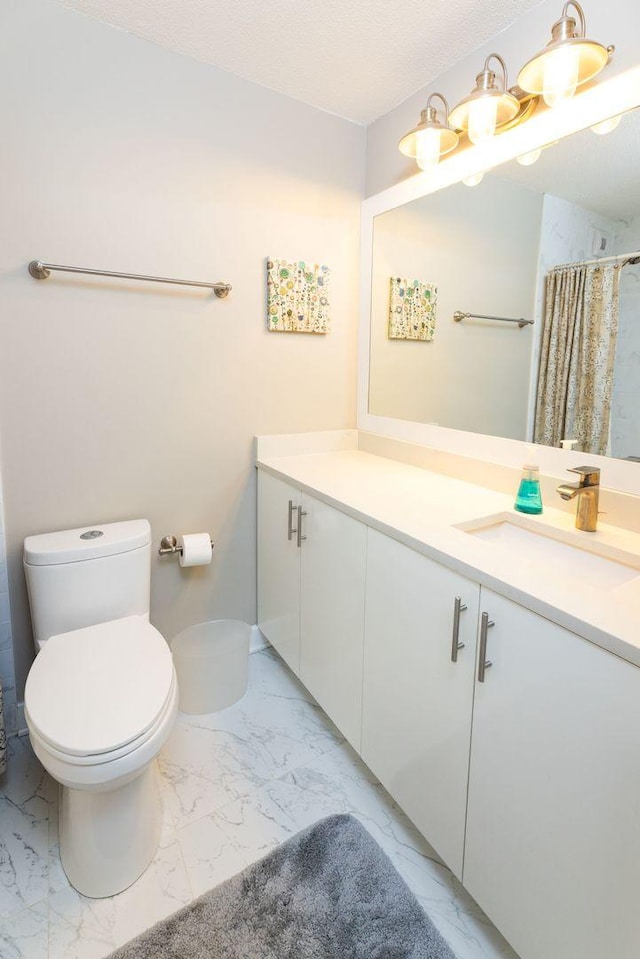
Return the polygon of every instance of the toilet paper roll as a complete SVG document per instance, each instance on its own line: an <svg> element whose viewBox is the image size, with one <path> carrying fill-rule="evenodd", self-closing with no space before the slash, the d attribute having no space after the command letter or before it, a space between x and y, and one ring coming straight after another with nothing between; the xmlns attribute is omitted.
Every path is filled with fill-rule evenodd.
<svg viewBox="0 0 640 959"><path fill-rule="evenodd" d="M178 546L183 548L178 559L181 566L187 567L210 564L212 559L212 552L211 539L209 533L197 533L193 534L184 534L178 538Z"/></svg>

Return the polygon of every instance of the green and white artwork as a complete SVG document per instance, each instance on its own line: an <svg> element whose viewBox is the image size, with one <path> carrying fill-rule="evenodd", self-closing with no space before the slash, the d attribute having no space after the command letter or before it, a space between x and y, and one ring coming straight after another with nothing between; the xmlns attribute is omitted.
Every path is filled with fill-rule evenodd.
<svg viewBox="0 0 640 959"><path fill-rule="evenodd" d="M268 308L268 327L270 331L311 333L324 334L328 332L330 319L329 300L330 269L326 266L307 262L302 260L296 261L269 258L267 262Z"/></svg>
<svg viewBox="0 0 640 959"><path fill-rule="evenodd" d="M428 341L433 339L435 331L437 296L437 288L434 284L397 277L390 277L389 338Z"/></svg>

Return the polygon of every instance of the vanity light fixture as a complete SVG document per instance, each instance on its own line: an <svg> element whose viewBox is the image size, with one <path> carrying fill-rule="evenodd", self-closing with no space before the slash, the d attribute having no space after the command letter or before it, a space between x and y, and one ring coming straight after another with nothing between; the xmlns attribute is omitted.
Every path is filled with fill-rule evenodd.
<svg viewBox="0 0 640 959"><path fill-rule="evenodd" d="M427 170L436 166L441 157L451 152L458 144L459 138L457 133L449 127L449 107L446 99L441 93L432 93L429 97L425 108L421 112L419 124L400 140L398 148L403 155L414 158L421 169ZM436 108L432 104L433 98L439 98L444 106L444 124L439 120Z"/></svg>
<svg viewBox="0 0 640 959"><path fill-rule="evenodd" d="M591 127L591 131L599 135L605 135L611 132L617 128L622 118L622 115L617 115L594 125Z"/></svg>
<svg viewBox="0 0 640 959"><path fill-rule="evenodd" d="M615 48L585 38L586 23L583 9L576 0L570 0L564 4L561 17L552 27L552 36L546 47L524 65L518 75L518 85L527 92L542 96L548 106L555 107L567 101L574 95L576 88L596 76L607 63ZM570 7L577 13L577 18L569 13Z"/></svg>
<svg viewBox="0 0 640 959"><path fill-rule="evenodd" d="M476 85L472 92L453 109L449 117L450 124L456 129L466 132L471 142L477 144L485 142L493 137L497 129L513 120L521 110L519 100L507 89L508 83L506 64L500 55L493 53L486 58L482 71L476 76ZM502 70L502 82L500 86L496 81L496 72L490 68L490 60L497 60Z"/></svg>

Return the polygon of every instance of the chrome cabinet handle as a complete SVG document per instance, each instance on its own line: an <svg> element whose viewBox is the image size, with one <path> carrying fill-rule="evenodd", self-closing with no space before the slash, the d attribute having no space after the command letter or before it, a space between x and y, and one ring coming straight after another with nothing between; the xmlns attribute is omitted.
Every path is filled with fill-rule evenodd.
<svg viewBox="0 0 640 959"><path fill-rule="evenodd" d="M459 641L460 613L467 609L467 605L462 603L461 597L455 596L451 651L451 661L456 663L458 658L458 651L466 645Z"/></svg>
<svg viewBox="0 0 640 959"><path fill-rule="evenodd" d="M301 548L302 541L307 539L306 535L302 535L302 524L303 517L307 516L307 512L302 510L301 506L296 507L298 512L297 535L297 546Z"/></svg>
<svg viewBox="0 0 640 959"><path fill-rule="evenodd" d="M288 500L288 540L291 541L294 533L297 533L297 529L293 528L293 514L297 507L294 507L292 498Z"/></svg>
<svg viewBox="0 0 640 959"><path fill-rule="evenodd" d="M488 613L483 612L481 618L480 641L479 646L478 677L478 682L484 683L485 679L485 671L493 665L492 662L486 659L487 637L488 629L494 626L495 622L489 619Z"/></svg>

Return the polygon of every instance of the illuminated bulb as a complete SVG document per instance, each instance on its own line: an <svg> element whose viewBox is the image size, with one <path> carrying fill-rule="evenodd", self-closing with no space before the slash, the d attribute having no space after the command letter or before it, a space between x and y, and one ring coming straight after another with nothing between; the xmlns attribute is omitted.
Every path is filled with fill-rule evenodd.
<svg viewBox="0 0 640 959"><path fill-rule="evenodd" d="M462 182L466 185L471 187L479 184L483 180L484 173L478 173L464 178Z"/></svg>
<svg viewBox="0 0 640 959"><path fill-rule="evenodd" d="M543 79L543 99L549 107L557 107L573 97L578 83L579 75L580 53L576 47L564 46L556 50L546 52Z"/></svg>
<svg viewBox="0 0 640 959"><path fill-rule="evenodd" d="M598 135L604 135L611 132L617 128L621 120L621 114L596 124L590 128L591 130Z"/></svg>
<svg viewBox="0 0 640 959"><path fill-rule="evenodd" d="M488 140L494 136L497 122L497 97L485 96L476 100L469 105L468 130L468 136L472 143L479 144Z"/></svg>
<svg viewBox="0 0 640 959"><path fill-rule="evenodd" d="M533 164L538 160L542 152L542 148L533 150L523 154L517 157L517 162L523 166L529 166Z"/></svg>
<svg viewBox="0 0 640 959"><path fill-rule="evenodd" d="M440 157L440 132L436 129L426 129L421 131L416 135L417 143L416 164L423 170L430 170L438 164Z"/></svg>

